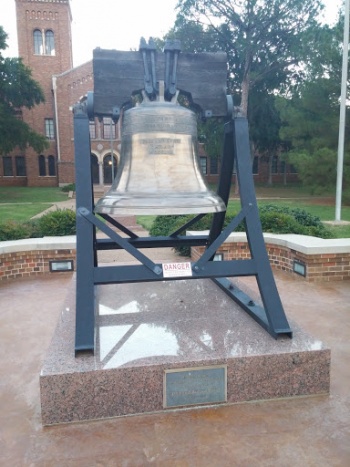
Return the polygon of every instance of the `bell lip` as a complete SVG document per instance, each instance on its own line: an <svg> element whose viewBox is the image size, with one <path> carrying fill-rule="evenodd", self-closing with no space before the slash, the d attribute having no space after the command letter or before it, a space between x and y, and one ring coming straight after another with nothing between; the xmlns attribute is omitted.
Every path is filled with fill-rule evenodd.
<svg viewBox="0 0 350 467"><path fill-rule="evenodd" d="M223 200L218 196L214 194L201 197L190 194L193 196L183 196L179 195L165 196L160 199L159 196L130 196L104 197L99 200L95 207L94 212L98 214L119 215L172 215L191 214L214 213L226 211L226 206Z"/></svg>
<svg viewBox="0 0 350 467"><path fill-rule="evenodd" d="M217 213L226 211L226 207L224 208L217 206L209 206L205 207L201 206L185 208L163 207L157 208L148 206L143 208L141 207L136 207L130 208L126 207L110 208L104 207L103 209L93 211L97 214L106 214L111 217L141 215L150 215L154 216L163 215L175 215L198 214L206 214Z"/></svg>

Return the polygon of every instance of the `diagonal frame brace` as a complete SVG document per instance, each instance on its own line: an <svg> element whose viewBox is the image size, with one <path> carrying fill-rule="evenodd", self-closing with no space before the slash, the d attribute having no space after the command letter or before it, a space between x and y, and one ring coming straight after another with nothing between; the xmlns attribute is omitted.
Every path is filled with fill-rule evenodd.
<svg viewBox="0 0 350 467"><path fill-rule="evenodd" d="M99 213L100 218L101 217L127 235L131 238L135 239L139 238L138 235L137 235L129 229L116 220L112 218L107 214L101 213Z"/></svg>
<svg viewBox="0 0 350 467"><path fill-rule="evenodd" d="M266 309L258 304L248 295L235 285L227 278L220 278L216 277L211 280L217 285L251 317L273 337L276 339L281 336L284 336L292 338L292 332L289 326L278 328L272 325L269 318L269 313L267 313Z"/></svg>
<svg viewBox="0 0 350 467"><path fill-rule="evenodd" d="M86 208L80 207L77 212L86 219L92 224L103 232L112 240L125 250L152 272L157 276L160 276L163 270L145 255L132 245L125 239L115 232L101 221Z"/></svg>
<svg viewBox="0 0 350 467"><path fill-rule="evenodd" d="M203 268L208 261L214 256L217 250L224 242L240 223L242 221L245 219L247 212L251 206L249 205L241 210L214 241L210 245L202 255L198 261L194 265L194 270L197 271Z"/></svg>

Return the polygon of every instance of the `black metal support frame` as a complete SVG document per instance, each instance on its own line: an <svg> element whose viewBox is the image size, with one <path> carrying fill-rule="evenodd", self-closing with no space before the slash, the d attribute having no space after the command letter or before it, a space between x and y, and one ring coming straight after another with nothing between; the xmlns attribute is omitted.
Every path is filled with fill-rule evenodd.
<svg viewBox="0 0 350 467"><path fill-rule="evenodd" d="M209 235L188 236L179 234L180 230L166 237L140 237L107 215L102 216L112 225L120 229L128 237L122 237L99 219L94 213L94 207L90 155L89 120L85 103L74 106L74 131L76 182L77 223L76 292L76 352L95 350L95 286L101 284L109 284L173 280L185 278L164 278L161 264L155 263L140 251L140 248L150 248L184 246L207 246L199 260L191 263L193 275L185 279L197 279L210 278L232 299L236 302L274 338L284 335L292 337L292 332L287 321L274 279L265 246L257 205L251 167L248 128L247 120L241 117L235 118L225 126L222 165L218 193L227 205L231 186L231 176L235 160L241 200L241 212L223 229L225 213L215 213ZM247 239L251 254L251 260L212 261L216 251L244 219L246 225ZM97 251L113 249L124 249L140 263L134 265L98 266ZM263 306L259 306L246 294L234 285L228 277L255 276L259 289ZM106 239L96 239L96 227L107 235ZM185 226L187 228L204 215L199 215Z"/></svg>

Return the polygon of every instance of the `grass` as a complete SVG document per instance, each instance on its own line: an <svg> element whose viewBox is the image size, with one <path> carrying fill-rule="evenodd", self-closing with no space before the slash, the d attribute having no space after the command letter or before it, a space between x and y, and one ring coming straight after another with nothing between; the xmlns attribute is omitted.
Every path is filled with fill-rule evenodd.
<svg viewBox="0 0 350 467"><path fill-rule="evenodd" d="M270 204L285 206L289 208L298 208L303 209L314 215L318 217L323 221L330 221L334 220L335 216L335 207L331 205L321 204L317 204L310 202L302 202L294 200L289 200L272 199L268 200L258 200L258 205L261 206L265 205ZM350 206L345 206L342 210L342 220L350 221ZM235 200L229 201L229 210L237 211L240 207L240 202Z"/></svg>
<svg viewBox="0 0 350 467"><path fill-rule="evenodd" d="M51 206L49 204L45 205L41 204L35 204L21 205L17 203L15 207L13 204L3 205L0 204L0 219L2 223L9 220L20 222L28 221L30 218L43 211L43 205L45 209Z"/></svg>
<svg viewBox="0 0 350 467"><path fill-rule="evenodd" d="M151 228L154 220L156 216L146 215L140 215L138 216L137 217L137 222L145 229L149 231Z"/></svg>
<svg viewBox="0 0 350 467"><path fill-rule="evenodd" d="M350 225L345 225L343 226L334 226L330 227L331 230L334 238L350 238Z"/></svg>
<svg viewBox="0 0 350 467"><path fill-rule="evenodd" d="M62 192L60 188L56 187L0 187L0 221L12 220L21 221L26 221L35 215L43 211L56 202L67 200L67 193ZM277 185L272 187L260 186L255 187L259 205L266 204L281 204L292 208L297 207L304 209L314 215L319 217L323 221L332 221L335 217L335 207L334 198L328 192L322 197L311 196L306 189L298 185L291 185L286 187ZM350 225L345 226L333 226L331 229L335 238L350 238ZM145 229L149 230L155 216L138 216L138 221ZM229 206L229 211L238 211L240 207L240 202L238 198L230 201ZM342 206L342 220L350 221L350 206Z"/></svg>
<svg viewBox="0 0 350 467"><path fill-rule="evenodd" d="M59 187L0 187L0 204L5 203L52 203L60 201L63 201L67 199L67 193L62 192Z"/></svg>
<svg viewBox="0 0 350 467"><path fill-rule="evenodd" d="M13 220L21 222L26 221L35 215L45 210L56 202L67 200L67 193L62 192L60 188L56 187L0 187L0 220L2 221Z"/></svg>

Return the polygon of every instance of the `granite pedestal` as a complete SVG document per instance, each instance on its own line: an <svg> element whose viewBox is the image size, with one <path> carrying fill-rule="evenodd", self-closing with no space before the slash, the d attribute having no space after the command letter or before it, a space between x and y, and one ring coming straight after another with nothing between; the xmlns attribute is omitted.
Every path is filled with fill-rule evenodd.
<svg viewBox="0 0 350 467"><path fill-rule="evenodd" d="M227 371L227 400L218 403L229 404L247 401L328 393L330 384L330 350L318 340L305 333L296 323L290 322L294 335L293 339L286 337L275 340L210 280L185 280L164 282L97 286L96 349L95 354L74 355L75 309L75 284L73 279L63 310L40 375L42 422L46 425L162 411L172 409L164 406L164 375L170 370L224 367Z"/></svg>

